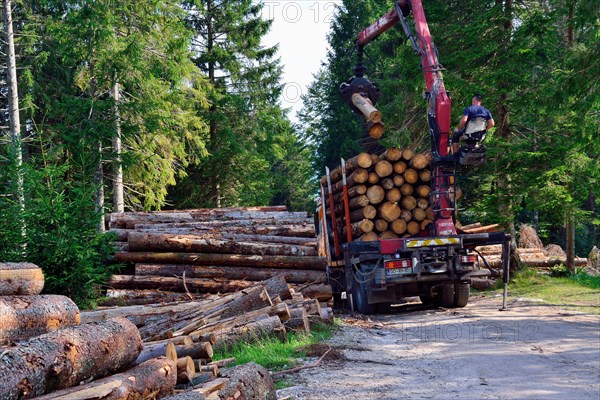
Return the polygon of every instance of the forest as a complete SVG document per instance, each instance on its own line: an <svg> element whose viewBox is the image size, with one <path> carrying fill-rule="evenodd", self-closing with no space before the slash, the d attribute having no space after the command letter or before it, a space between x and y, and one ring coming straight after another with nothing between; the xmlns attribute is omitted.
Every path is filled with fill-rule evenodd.
<svg viewBox="0 0 600 400"><path fill-rule="evenodd" d="M1 84L2 132L0 136L0 261L29 261L44 267L48 292L67 294L81 304L92 305L102 284L119 267L110 263L113 237L103 232L106 213L126 211L285 204L292 210L315 211L319 178L326 167L359 153L365 137L363 122L352 113L339 95L339 84L351 77L355 60L354 43L357 33L391 8L391 0L340 1L329 30L327 56L303 98L304 106L295 124L280 100L284 83L277 48L261 44L272 23L263 16L264 2L248 0L159 0L117 1L3 0ZM481 93L497 124L486 141L489 162L483 167L463 171L459 184L464 192L459 215L461 222L501 223L512 233L522 224L532 224L546 243L566 244L571 236L577 254L584 256L599 242L600 150L600 4L593 0L489 0L437 1L426 1L427 18L445 71L445 83L453 98L453 124L457 123L473 93ZM387 128L382 144L424 150L429 147L420 63L398 29L385 34L367 48L368 77L378 83L382 93L378 104Z"/></svg>

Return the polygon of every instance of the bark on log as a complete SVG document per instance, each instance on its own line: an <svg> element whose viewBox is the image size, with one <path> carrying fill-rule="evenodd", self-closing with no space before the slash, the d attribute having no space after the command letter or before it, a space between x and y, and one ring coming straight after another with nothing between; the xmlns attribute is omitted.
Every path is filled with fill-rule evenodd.
<svg viewBox="0 0 600 400"><path fill-rule="evenodd" d="M317 252L314 247L283 244L276 244L245 242L239 242L235 240L224 241L224 240L203 239L192 235L179 235L139 232L130 232L128 242L130 251L171 251L227 254L262 255L316 256Z"/></svg>
<svg viewBox="0 0 600 400"><path fill-rule="evenodd" d="M286 300L292 298L292 295L288 285L282 274L278 274L263 282L262 283L270 298L278 297L282 300Z"/></svg>
<svg viewBox="0 0 600 400"><path fill-rule="evenodd" d="M175 350L178 358L185 357L189 357L193 359L212 359L214 353L212 344L209 342L202 342L198 343L195 343L191 345L187 345L175 346Z"/></svg>
<svg viewBox="0 0 600 400"><path fill-rule="evenodd" d="M364 97L357 93L356 93L351 96L352 104L362 113L367 120L375 123L380 122L382 117L381 112L376 109L368 98Z"/></svg>
<svg viewBox="0 0 600 400"><path fill-rule="evenodd" d="M150 276L148 275L140 276L120 275L112 275L109 281L108 285L114 288L120 289L156 289L179 292L192 292L211 293L234 292L253 286L256 283L249 281L228 279L222 280L207 278L185 278L185 282L181 277Z"/></svg>
<svg viewBox="0 0 600 400"><path fill-rule="evenodd" d="M378 212L379 216L389 222L396 220L400 215L401 211L400 207L395 203L387 202L380 206Z"/></svg>
<svg viewBox="0 0 600 400"><path fill-rule="evenodd" d="M117 253L115 256L118 261L138 263L165 263L203 265L247 266L259 266L269 268L304 269L315 270L325 270L327 260L323 257L276 256L272 256L221 254L185 253L165 253L143 252L135 252L133 253Z"/></svg>
<svg viewBox="0 0 600 400"><path fill-rule="evenodd" d="M308 318L307 311L303 308L298 308L290 310L291 319L284 323L287 330L291 330L297 332L310 332L310 324Z"/></svg>
<svg viewBox="0 0 600 400"><path fill-rule="evenodd" d="M125 372L89 383L71 388L54 392L37 398L39 400L112 400L161 398L172 393L177 377L177 366L173 361L165 358L154 358Z"/></svg>
<svg viewBox="0 0 600 400"><path fill-rule="evenodd" d="M332 288L331 285L325 284L310 284L312 285L299 286L295 286L295 290L303 294L304 298L316 299L320 301L329 301L333 296Z"/></svg>
<svg viewBox="0 0 600 400"><path fill-rule="evenodd" d="M241 297L228 304L227 306L220 314L221 319L243 314L243 313L263 308L269 306L269 307L273 305L270 297L266 289L261 285L249 290Z"/></svg>
<svg viewBox="0 0 600 400"><path fill-rule="evenodd" d="M362 168L357 169L347 177L347 187L352 187L367 182L369 174L367 170ZM343 181L340 180L332 186L332 190L334 194L342 191L343 187Z"/></svg>
<svg viewBox="0 0 600 400"><path fill-rule="evenodd" d="M18 346L5 348L0 361L0 398L6 400L30 398L55 390L71 387L89 379L101 378L133 363L142 349L141 337L135 326L124 318L98 323L88 324L75 327L69 327L21 342Z"/></svg>
<svg viewBox="0 0 600 400"><path fill-rule="evenodd" d="M265 337L275 337L284 342L287 340L287 332L284 324L283 324L278 316L270 316L272 317L262 318L237 328L236 328L225 334L220 335L216 347L221 350L224 347L231 346L238 342L242 342L251 343Z"/></svg>
<svg viewBox="0 0 600 400"><path fill-rule="evenodd" d="M388 221L387 221L383 219L378 219L374 221L375 225L375 230L381 233L387 230L389 225Z"/></svg>
<svg viewBox="0 0 600 400"><path fill-rule="evenodd" d="M402 197L401 191L397 188L393 188L389 190L388 190L386 194L386 200L389 202L399 202Z"/></svg>
<svg viewBox="0 0 600 400"><path fill-rule="evenodd" d="M400 160L402 156L402 150L398 149L399 148L391 147L393 148L389 148L381 155L381 159L387 160L391 162L394 162Z"/></svg>
<svg viewBox="0 0 600 400"><path fill-rule="evenodd" d="M392 174L394 170L392 165L389 161L385 160L380 160L375 166L375 171L377 175L381 178L384 178L391 175Z"/></svg>
<svg viewBox="0 0 600 400"><path fill-rule="evenodd" d="M369 205L369 200L367 196L365 195L360 195L349 200L349 208L352 210L365 207L365 206Z"/></svg>
<svg viewBox="0 0 600 400"><path fill-rule="evenodd" d="M272 234L267 232L277 228L291 230L291 234L283 235L284 236L298 236L305 237L306 234L298 234L304 230L310 232L310 237L314 237L314 220L311 218L293 220L282 218L269 218L271 219L253 220L228 220L208 221L200 222L196 221L156 223L148 224L136 224L134 228L138 231L150 230L148 231L169 231L175 228L182 228L202 230L222 230L226 227L228 232L233 233ZM312 224L312 230L310 229Z"/></svg>
<svg viewBox="0 0 600 400"><path fill-rule="evenodd" d="M213 345L217 342L217 338L216 335L211 333L212 334L208 334L202 335L204 334L198 334L189 336L195 343L200 342L207 342Z"/></svg>
<svg viewBox="0 0 600 400"><path fill-rule="evenodd" d="M350 221L353 222L357 222L363 219L371 219L375 218L377 211L372 205L368 205L364 207L365 208L355 210L350 213Z"/></svg>
<svg viewBox="0 0 600 400"><path fill-rule="evenodd" d="M219 395L222 400L233 398L248 399L277 400L276 392L274 386L273 380L269 372L263 367L252 362L232 368L223 374L224 377L229 378L229 382L220 390ZM235 393L240 393L239 397Z"/></svg>
<svg viewBox="0 0 600 400"><path fill-rule="evenodd" d="M7 344L11 342L23 340L49 332L55 331L64 327L80 324L80 314L77 305L68 297L57 295L39 295L35 296L0 296L0 344Z"/></svg>
<svg viewBox="0 0 600 400"><path fill-rule="evenodd" d="M368 188L367 192L367 196L371 205L376 205L380 203L385 199L385 195L386 195L385 191L381 186L375 185Z"/></svg>
<svg viewBox="0 0 600 400"><path fill-rule="evenodd" d="M498 224L491 224L493 225L481 226L483 227L474 228L466 230L463 229L464 232L469 233L482 233L495 232L499 231L499 227L500 228Z"/></svg>
<svg viewBox="0 0 600 400"><path fill-rule="evenodd" d="M207 266L173 264L136 264L134 273L138 276L145 276L149 275L170 277L174 276L181 277L185 273L186 278L216 278L238 280L261 281L271 278L272 276L281 274L287 283L301 283L318 281L325 282L325 275L322 271L306 270L278 269L271 268L253 267Z"/></svg>
<svg viewBox="0 0 600 400"><path fill-rule="evenodd" d="M419 177L417 171L411 168L410 168L405 171L404 170L403 176L406 182L406 183L413 184L417 182Z"/></svg>
<svg viewBox="0 0 600 400"><path fill-rule="evenodd" d="M135 366L152 359L161 357L165 357L170 360L176 362L178 358L176 347L172 341L165 341L165 342L154 344L145 344L142 351L134 362Z"/></svg>
<svg viewBox="0 0 600 400"><path fill-rule="evenodd" d="M30 263L0 263L0 296L15 295L36 295L40 294L44 286L44 275L41 269L37 265Z"/></svg>
<svg viewBox="0 0 600 400"><path fill-rule="evenodd" d="M402 161L397 161L399 162L394 163L394 172L399 175L404 173L407 170L408 166L406 162Z"/></svg>
<svg viewBox="0 0 600 400"><path fill-rule="evenodd" d="M347 174L359 168L367 169L371 167L372 163L371 158L369 154L363 152L354 157L347 160L345 166Z"/></svg>
<svg viewBox="0 0 600 400"><path fill-rule="evenodd" d="M314 240L315 236L314 221L310 223L286 225L279 225L275 222L273 225L235 226L230 225L221 227L217 226L198 225L197 223L180 226L169 224L151 225L136 229L137 232L152 232L156 233L161 232L174 234L195 235L199 236L208 235L220 235L223 229L227 229L228 235L257 235L273 237L290 237L309 238ZM113 229L112 231L119 232L119 235L125 238L122 240L127 240L128 234L134 230L120 229Z"/></svg>
<svg viewBox="0 0 600 400"><path fill-rule="evenodd" d="M367 181L370 185L374 185L378 183L379 181L379 176L374 172L370 172L368 176L368 181Z"/></svg>

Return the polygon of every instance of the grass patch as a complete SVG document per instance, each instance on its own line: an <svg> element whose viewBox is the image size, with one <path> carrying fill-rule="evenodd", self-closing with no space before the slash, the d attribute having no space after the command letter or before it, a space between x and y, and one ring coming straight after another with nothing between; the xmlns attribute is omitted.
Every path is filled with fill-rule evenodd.
<svg viewBox="0 0 600 400"><path fill-rule="evenodd" d="M565 277L555 277L547 275L543 275L532 269L526 269L515 272L509 286L509 294L512 296L537 298L544 300L547 304L559 306L589 313L600 314L600 277L590 275L582 271L570 275Z"/></svg>
<svg viewBox="0 0 600 400"><path fill-rule="evenodd" d="M216 360L233 357L235 358L235 364L244 364L250 362L255 362L270 370L283 370L299 364L299 358L308 356L304 348L330 338L335 327L331 325L319 324L313 324L311 333L305 334L288 333L288 340L282 343L279 339L272 337L262 338L252 343L240 342L235 345L216 350L213 359Z"/></svg>

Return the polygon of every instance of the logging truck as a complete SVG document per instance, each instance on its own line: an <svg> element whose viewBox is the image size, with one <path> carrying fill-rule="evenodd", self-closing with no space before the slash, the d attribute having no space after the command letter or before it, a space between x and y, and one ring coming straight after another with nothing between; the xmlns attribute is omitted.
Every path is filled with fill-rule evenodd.
<svg viewBox="0 0 600 400"><path fill-rule="evenodd" d="M506 290L510 244L510 236L503 233L461 229L456 222L458 200L461 193L456 184L457 169L462 165L480 165L485 162L486 150L482 142L486 132L466 128L466 140L456 153L449 154L451 101L443 83L442 72L420 0L395 1L394 8L360 33L356 42L357 61L352 79L340 85L341 95L355 113L365 118L373 152L362 153L346 161L342 159L340 165L331 171L327 167L325 176L321 180L321 202L316 223L320 234L320 251L328 260L328 278L334 289L346 297L352 309L365 314L388 309L391 304L400 303L407 297L419 296L423 303L451 307L463 307L468 303L471 277L491 275L491 268L476 250L477 246L501 244L503 249L502 260ZM366 78L363 57L364 47L398 23L420 60L426 84L427 119L432 149L426 154L414 154L411 149L381 149L376 142L384 132L381 113L374 106L379 96L379 87ZM413 15L415 34L410 28L407 18Z"/></svg>

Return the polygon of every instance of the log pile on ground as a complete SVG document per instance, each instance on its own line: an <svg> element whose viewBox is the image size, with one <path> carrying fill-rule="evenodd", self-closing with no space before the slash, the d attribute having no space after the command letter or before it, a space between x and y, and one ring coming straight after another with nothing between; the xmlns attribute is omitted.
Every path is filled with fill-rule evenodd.
<svg viewBox="0 0 600 400"><path fill-rule="evenodd" d="M155 399L168 397L174 399L275 399L272 376L263 368L252 363L227 369L234 359L213 361L214 349L242 341L249 342L265 336L273 336L286 341L288 332L309 332L314 323L331 323L333 317L331 309L295 290L288 285L283 276L279 275L235 292L169 303L135 305L82 312L80 326L78 309L75 326L60 326L53 331L23 340L24 334L13 327L14 319L2 320L2 327L10 345L1 348L0 363L0 399L26 399L39 396L43 399L122 399L126 398ZM32 314L52 325L52 320L62 313L68 314L71 308L50 296L2 296L3 312L16 315L27 308L20 304L27 301L32 310L40 303L47 303L50 311L47 317L39 311Z"/></svg>
<svg viewBox="0 0 600 400"><path fill-rule="evenodd" d="M114 275L108 284L107 296L110 300L107 304L139 304L155 302L159 298L177 300L177 293L203 298L202 294L230 293L251 287L258 282L282 273L288 283L303 285L312 284L321 285L326 283L326 258L318 256L314 220L305 212L288 212L285 206L205 209L143 213L112 213L109 218L109 229L117 238L117 246L121 251L116 254L117 260L134 265L134 275Z"/></svg>
<svg viewBox="0 0 600 400"><path fill-rule="evenodd" d="M390 148L379 156L374 154L362 153L346 161L345 166L350 210L349 222L352 239L366 241L414 236L427 229L433 221L434 217L430 201L432 175L429 168L430 156L426 154L416 154L409 149ZM343 198L342 166L332 170L330 175L337 231L342 243L347 241L347 228ZM326 189L325 198L327 214L331 217L331 210L328 189ZM328 188L327 178L323 176L320 181L324 188ZM450 197L459 199L460 194L451 192Z"/></svg>

